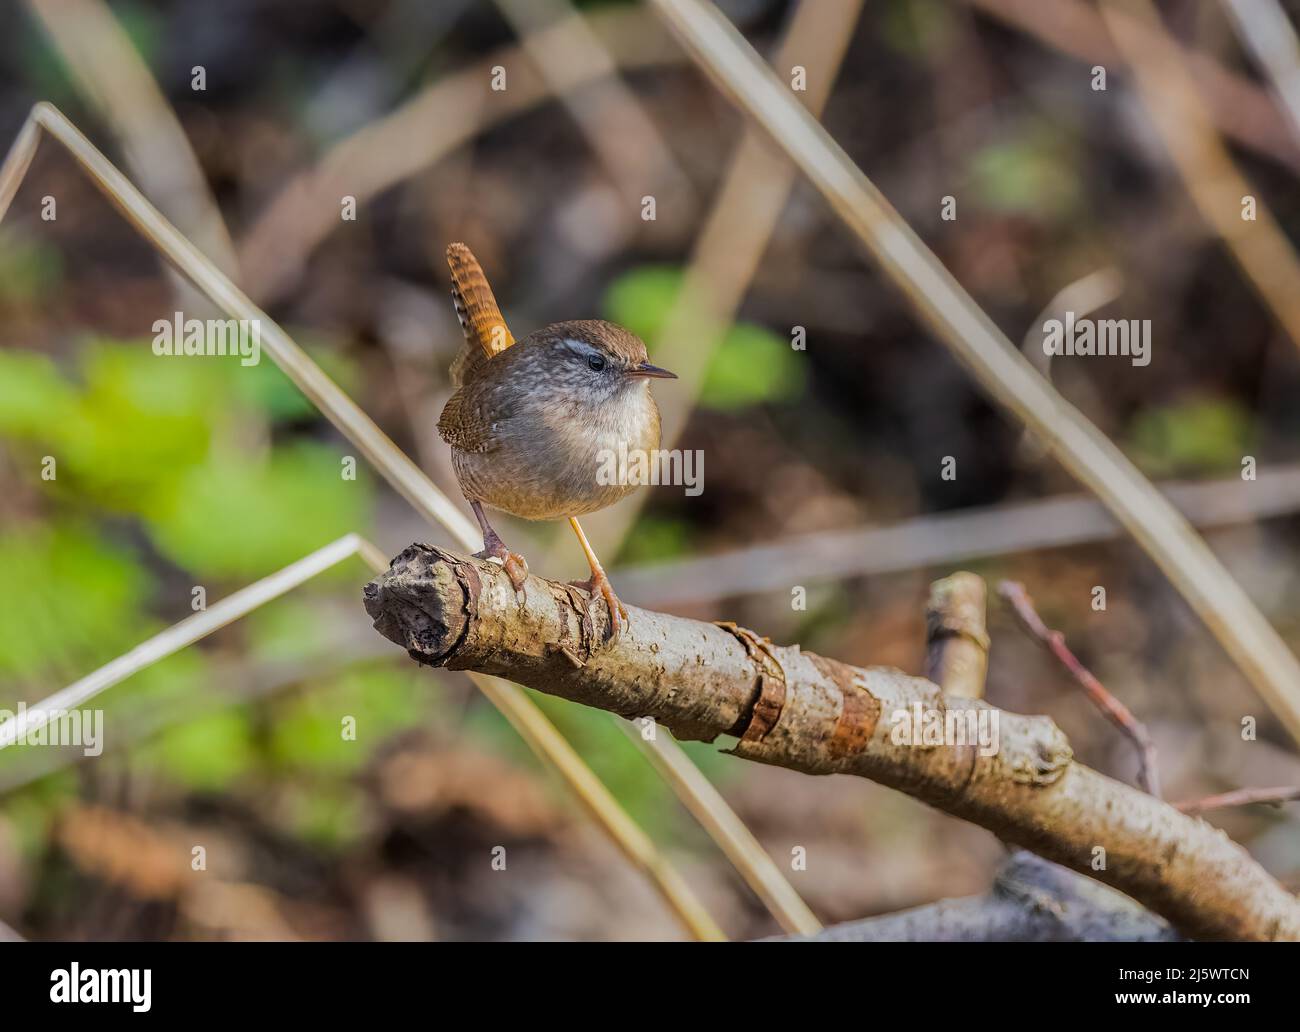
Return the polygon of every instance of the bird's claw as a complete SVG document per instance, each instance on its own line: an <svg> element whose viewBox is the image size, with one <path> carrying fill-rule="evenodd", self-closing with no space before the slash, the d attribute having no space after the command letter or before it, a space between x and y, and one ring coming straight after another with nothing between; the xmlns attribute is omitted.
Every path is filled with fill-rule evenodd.
<svg viewBox="0 0 1300 1032"><path fill-rule="evenodd" d="M507 552L503 562L503 566L516 592L522 592L525 583L529 575L527 563L521 554Z"/></svg>
<svg viewBox="0 0 1300 1032"><path fill-rule="evenodd" d="M495 559L501 563L516 592L520 594L529 575L527 562L521 554L510 552L501 539L494 532L485 536L484 549L475 554L475 558L486 559Z"/></svg>
<svg viewBox="0 0 1300 1032"><path fill-rule="evenodd" d="M569 582L572 586L582 589L593 597L599 592L605 602L610 618L610 641L616 641L620 636L623 622L630 624L630 618L626 608L615 594L608 578L602 573L594 573L588 580Z"/></svg>

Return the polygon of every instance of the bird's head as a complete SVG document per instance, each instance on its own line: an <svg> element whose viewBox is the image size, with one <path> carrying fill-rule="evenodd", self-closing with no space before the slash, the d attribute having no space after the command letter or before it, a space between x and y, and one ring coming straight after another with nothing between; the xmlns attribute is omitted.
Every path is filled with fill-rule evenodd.
<svg viewBox="0 0 1300 1032"><path fill-rule="evenodd" d="M545 364L548 387L563 397L596 404L645 393L651 378L676 378L674 374L649 362L645 345L638 337L619 325L601 320L580 320L554 324L539 333L539 342L545 350Z"/></svg>

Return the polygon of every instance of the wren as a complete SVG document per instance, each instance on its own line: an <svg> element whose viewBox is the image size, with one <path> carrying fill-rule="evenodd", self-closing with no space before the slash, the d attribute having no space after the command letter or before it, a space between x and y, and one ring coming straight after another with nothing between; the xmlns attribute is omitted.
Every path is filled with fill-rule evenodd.
<svg viewBox="0 0 1300 1032"><path fill-rule="evenodd" d="M447 247L455 308L466 339L450 370L455 391L444 407L438 425L439 435L451 446L453 466L461 488L483 531L484 549L477 556L501 561L517 592L522 589L528 573L525 559L509 550L486 518L484 506L530 520L568 519L588 560L592 577L576 586L602 596L610 612L611 637L628 618L577 518L615 503L633 490L636 484L600 483L601 454L655 450L660 442L660 415L647 383L652 378L675 378L675 374L649 363L645 343L623 327L599 319L553 323L516 342L506 325L482 269L467 246L456 242Z"/></svg>

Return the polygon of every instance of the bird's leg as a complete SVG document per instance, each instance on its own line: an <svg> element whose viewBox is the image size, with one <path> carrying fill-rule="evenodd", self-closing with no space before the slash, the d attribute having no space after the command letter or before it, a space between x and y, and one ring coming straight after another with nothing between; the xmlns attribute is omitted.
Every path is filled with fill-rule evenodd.
<svg viewBox="0 0 1300 1032"><path fill-rule="evenodd" d="M586 590L593 596L599 591L607 605L611 621L611 637L616 638L621 630L620 619L630 622L626 609L616 596L602 566L594 552L580 524L576 518L570 516L569 521L580 543L591 569L591 578L585 582L572 582L575 586Z"/></svg>
<svg viewBox="0 0 1300 1032"><path fill-rule="evenodd" d="M498 534L490 524L479 501L470 501L471 506L482 530L484 539L484 547L482 551L475 554L475 558L495 558L501 562L516 591L522 591L528 575L528 567L526 561L521 555L510 552Z"/></svg>

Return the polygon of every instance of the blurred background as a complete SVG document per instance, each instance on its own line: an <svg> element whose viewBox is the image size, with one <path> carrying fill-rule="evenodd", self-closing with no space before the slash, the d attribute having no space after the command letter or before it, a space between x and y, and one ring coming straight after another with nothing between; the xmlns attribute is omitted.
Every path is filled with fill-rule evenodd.
<svg viewBox="0 0 1300 1032"><path fill-rule="evenodd" d="M935 343L817 194L762 144L644 5L614 2L452 0L2 3L0 145L10 146L36 100L52 101L461 505L436 424L461 336L446 289L445 244L464 239L479 256L516 336L558 319L605 317L633 328L683 380L656 385L668 432L704 455L704 493L656 486L589 522L622 598L702 619L726 619L847 662L922 670L927 585L959 568L1026 583L1047 622L1154 733L1168 798L1300 782L1300 760L1282 728L1161 574ZM355 558L103 694L105 752L20 746L0 753L0 920L26 938L611 939L683 937L672 915L463 675L419 668L371 629L359 597L370 570ZM806 69L808 105L988 313L1042 367L1041 322L1056 307L1152 322L1153 360L1055 358L1047 370L1056 386L1161 486L1171 484L1220 557L1293 646L1299 648L1300 356L1188 198L1095 6L1078 0L879 0L858 4L733 0L720 6L757 49ZM351 531L393 556L414 539L449 544L367 466L343 480L340 460L356 453L272 363L153 355L153 320L212 315L54 141L45 139L0 229L0 708L44 698L190 613L196 585L214 601ZM1004 853L994 836L857 778L813 778L723 757L717 744L686 746L826 924L985 890ZM1298 137L1218 0L1166 6L1165 25L1191 56L1233 157L1288 235L1300 233ZM538 703L687 878L733 938L775 934L780 929L607 715L539 696ZM1010 710L1053 715L1084 762L1131 782L1136 756L994 600L988 700ZM1291 811L1255 808L1210 814L1292 890L1300 889L1300 819ZM568 527L504 521L502 534L544 576L570 580L587 572ZM189 877L193 844L205 845L210 877ZM490 870L493 845L509 850L509 873ZM1242 716L1258 719L1258 740L1242 741ZM1259 481L1242 482L1245 455L1258 460ZM341 717L356 717L357 741L339 736ZM1091 89L1094 65L1108 68L1107 90ZM705 293L693 302L680 289L690 274Z"/></svg>

